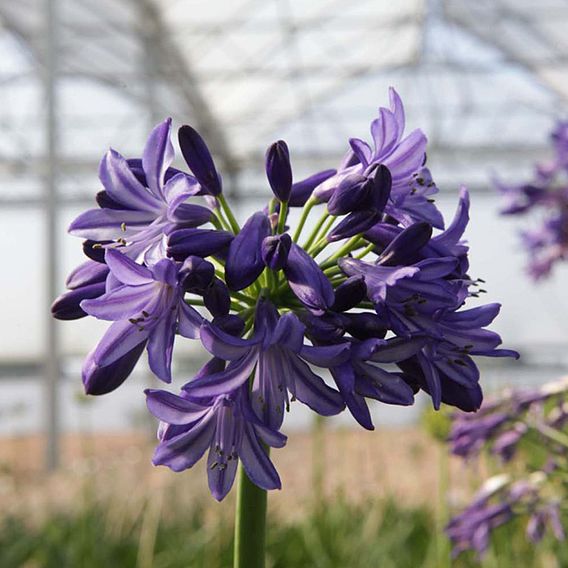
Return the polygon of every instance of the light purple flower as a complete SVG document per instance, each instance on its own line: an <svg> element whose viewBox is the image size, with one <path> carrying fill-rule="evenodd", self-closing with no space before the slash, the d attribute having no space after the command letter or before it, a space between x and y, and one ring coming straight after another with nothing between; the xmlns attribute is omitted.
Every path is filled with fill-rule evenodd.
<svg viewBox="0 0 568 568"><path fill-rule="evenodd" d="M72 235L96 241L114 241L125 245L125 253L136 260L142 253L147 262L154 262L165 256L164 236L176 227L196 227L207 223L211 218L211 210L201 205L185 203L188 198L199 193L200 187L194 178L181 172L168 175L168 169L174 158L174 151L170 140L171 118L155 127L146 143L140 169L134 167L121 155L111 148L103 158L99 170L99 177L104 188L98 199L100 207L81 214L70 224L69 231Z"/></svg>
<svg viewBox="0 0 568 568"><path fill-rule="evenodd" d="M183 290L179 282L179 266L171 259L163 259L149 267L142 266L116 250L108 249L105 256L106 262L118 285L99 298L82 301L81 308L87 313L97 318L113 322L89 357L83 369L83 381L88 392L106 392L106 388L97 383L115 383L111 376L106 376L104 370L146 341L150 368L162 380L170 383L172 351L176 331L185 337L197 339L202 318L196 310L186 304L183 298Z"/></svg>

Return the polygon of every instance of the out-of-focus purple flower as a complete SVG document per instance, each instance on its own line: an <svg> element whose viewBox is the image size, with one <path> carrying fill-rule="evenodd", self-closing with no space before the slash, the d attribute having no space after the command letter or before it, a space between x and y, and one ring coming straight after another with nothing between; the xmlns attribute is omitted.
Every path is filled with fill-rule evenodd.
<svg viewBox="0 0 568 568"><path fill-rule="evenodd" d="M522 241L529 254L528 272L535 281L548 276L556 262L565 260L568 256L568 188L565 177L568 165L568 147L566 135L568 121L559 121L551 136L555 154L554 159L549 162L536 164L533 177L529 182L513 183L506 183L500 180L495 180L494 185L501 194L503 203L501 213L507 215L525 215L539 211L533 217L532 226L521 232Z"/></svg>
<svg viewBox="0 0 568 568"><path fill-rule="evenodd" d="M206 400L193 401L185 390L180 396L161 390L146 390L147 404L151 413L163 422L160 432L160 441L155 451L153 461L155 465L164 465L175 471L182 471L195 465L208 449L207 470L210 491L219 502L227 495L233 484L239 459L251 481L263 489L280 489L281 481L262 444L278 448L285 446L286 437L263 424L256 416L250 407L247 385L243 386L233 392Z"/></svg>
<svg viewBox="0 0 568 568"><path fill-rule="evenodd" d="M112 275L120 284L99 298L82 301L81 308L87 313L97 318L114 322L109 328L91 354L83 369L83 382L88 393L108 392L106 385L111 384L116 388L112 365L146 341L150 367L159 378L167 382L171 382L171 362L175 331L186 337L197 338L202 317L183 300L183 292L178 279L178 267L172 260L164 259L150 267L141 266L118 251L109 248L106 253L106 261Z"/></svg>
<svg viewBox="0 0 568 568"><path fill-rule="evenodd" d="M116 151L111 149L102 159L99 170L99 177L105 190L98 195L99 209L92 209L80 215L70 224L69 231L72 235L96 241L114 241L125 246L125 253L135 259L144 252L147 261L155 261L164 256L164 236L176 227L197 227L210 221L212 213L210 209L201 205L185 203L188 198L197 194L200 188L193 177L180 172L168 175L169 167L173 160L174 154L170 139L171 119L167 119L153 130L147 142L139 168L132 165Z"/></svg>
<svg viewBox="0 0 568 568"><path fill-rule="evenodd" d="M288 202L292 191L292 171L288 146L283 140L279 140L271 145L267 151L265 163L267 177L272 190L277 199L282 202Z"/></svg>

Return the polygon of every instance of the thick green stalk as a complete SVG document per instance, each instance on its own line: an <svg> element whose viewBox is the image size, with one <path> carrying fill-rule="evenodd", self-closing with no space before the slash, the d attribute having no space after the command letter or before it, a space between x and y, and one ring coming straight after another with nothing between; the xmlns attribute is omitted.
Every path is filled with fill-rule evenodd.
<svg viewBox="0 0 568 568"><path fill-rule="evenodd" d="M329 217L330 215L326 208L326 210L319 219L307 239L303 246L304 250L308 250L315 240L322 226Z"/></svg>
<svg viewBox="0 0 568 568"><path fill-rule="evenodd" d="M233 564L234 568L265 568L265 542L266 526L267 492L253 484L240 463L239 467L235 525L234 558Z"/></svg>

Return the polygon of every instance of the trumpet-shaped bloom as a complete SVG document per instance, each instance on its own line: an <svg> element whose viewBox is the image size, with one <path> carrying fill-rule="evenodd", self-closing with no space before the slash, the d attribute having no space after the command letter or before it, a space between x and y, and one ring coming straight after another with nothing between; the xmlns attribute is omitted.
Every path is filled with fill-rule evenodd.
<svg viewBox="0 0 568 568"><path fill-rule="evenodd" d="M193 177L169 168L175 155L170 139L171 119L168 119L154 128L147 142L141 161L130 162L113 149L109 150L102 159L99 170L99 177L104 189L97 197L100 208L88 210L73 221L68 229L71 234L95 241L113 241L124 245L126 254L136 259L144 253L147 261L155 261L165 256L164 236L176 227L197 227L211 220L211 210L201 205L185 202L200 191L200 187Z"/></svg>
<svg viewBox="0 0 568 568"><path fill-rule="evenodd" d="M202 318L195 309L185 303L179 280L179 266L171 259L163 259L149 267L142 266L116 250L108 249L105 256L110 272L117 282L117 286L98 298L81 301L81 308L87 313L97 318L113 322L89 357L83 369L83 380L88 392L107 392L107 385L118 386L112 372L116 370L112 365L143 344L147 342L150 368L162 381L171 382L171 363L174 340L176 331L185 337L197 338Z"/></svg>

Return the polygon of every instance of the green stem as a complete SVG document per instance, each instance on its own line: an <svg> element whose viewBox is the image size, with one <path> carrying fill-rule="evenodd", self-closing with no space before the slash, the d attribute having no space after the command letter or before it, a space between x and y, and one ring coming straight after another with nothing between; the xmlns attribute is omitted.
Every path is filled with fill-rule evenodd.
<svg viewBox="0 0 568 568"><path fill-rule="evenodd" d="M288 210L288 203L286 202L280 202L280 207L278 221L277 230L277 234L280 234L284 232L285 223Z"/></svg>
<svg viewBox="0 0 568 568"><path fill-rule="evenodd" d="M253 484L240 463L239 470L235 525L234 556L233 568L265 568L265 542L266 526L267 492Z"/></svg>
<svg viewBox="0 0 568 568"><path fill-rule="evenodd" d="M235 234L239 233L240 229L238 222L234 216L232 211L225 198L221 193L217 198L228 220L232 230Z"/></svg>
<svg viewBox="0 0 568 568"><path fill-rule="evenodd" d="M322 226L327 219L330 215L326 208L326 210L319 219L307 239L303 246L304 250L308 250L315 240Z"/></svg>
<svg viewBox="0 0 568 568"><path fill-rule="evenodd" d="M311 196L304 206L295 232L293 238L293 242L298 242L300 236L307 219L312 208L317 204L317 200Z"/></svg>
<svg viewBox="0 0 568 568"><path fill-rule="evenodd" d="M331 256L319 265L323 269L333 266L335 260L344 256L356 249L361 247L362 242L364 241L361 235L356 235L350 239Z"/></svg>

